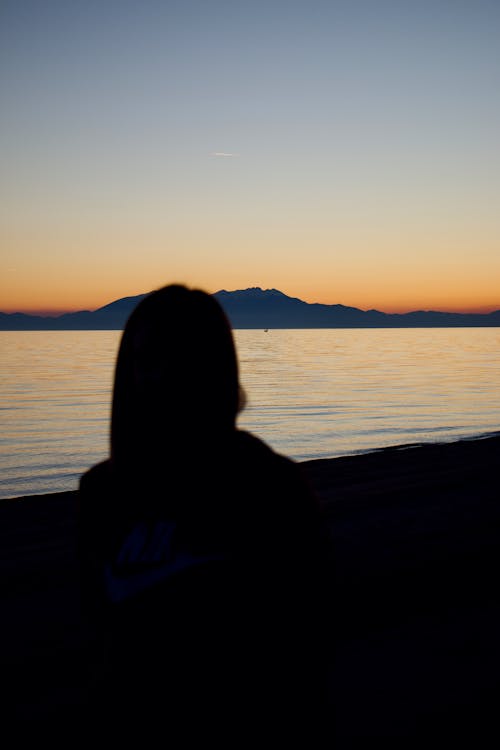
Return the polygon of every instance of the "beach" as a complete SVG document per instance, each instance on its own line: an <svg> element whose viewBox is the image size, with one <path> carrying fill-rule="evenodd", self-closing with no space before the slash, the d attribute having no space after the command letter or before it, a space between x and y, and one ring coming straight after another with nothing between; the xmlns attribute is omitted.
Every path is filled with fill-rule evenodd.
<svg viewBox="0 0 500 750"><path fill-rule="evenodd" d="M378 742L400 746L438 747L467 736L476 739L493 729L500 686L500 612L497 575L500 561L500 508L497 485L497 464L500 457L500 435L481 439L387 449L367 454L301 462L302 471L320 499L328 530L331 552L329 603L335 622L329 655L332 746L347 748ZM5 500L0 503L0 556L2 611L1 659L4 715L25 728L57 730L84 721L87 697L99 670L99 658L93 651L92 634L84 618L80 596L76 547L78 492L70 492Z"/></svg>

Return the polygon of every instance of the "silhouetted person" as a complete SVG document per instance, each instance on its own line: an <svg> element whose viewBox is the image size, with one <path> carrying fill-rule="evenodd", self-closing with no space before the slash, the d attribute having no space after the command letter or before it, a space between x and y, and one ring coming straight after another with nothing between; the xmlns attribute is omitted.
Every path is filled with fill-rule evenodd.
<svg viewBox="0 0 500 750"><path fill-rule="evenodd" d="M114 732L143 731L168 736L203 737L237 746L246 738L289 737L299 731L316 732L325 695L325 659L323 649L322 533L317 503L302 480L298 465L279 455L254 436L236 428L236 419L242 400L235 349L229 323L214 296L173 284L150 294L133 310L123 333L116 366L112 407L110 459L91 468L80 482L80 549L86 600L99 629L108 664L100 688L100 716Z"/></svg>

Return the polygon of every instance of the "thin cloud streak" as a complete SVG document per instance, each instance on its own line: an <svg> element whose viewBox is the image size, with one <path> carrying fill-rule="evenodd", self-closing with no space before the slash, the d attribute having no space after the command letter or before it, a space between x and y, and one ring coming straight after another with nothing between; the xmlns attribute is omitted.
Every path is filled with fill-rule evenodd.
<svg viewBox="0 0 500 750"><path fill-rule="evenodd" d="M212 157L219 157L226 158L239 157L240 153L219 152L211 152L209 155Z"/></svg>

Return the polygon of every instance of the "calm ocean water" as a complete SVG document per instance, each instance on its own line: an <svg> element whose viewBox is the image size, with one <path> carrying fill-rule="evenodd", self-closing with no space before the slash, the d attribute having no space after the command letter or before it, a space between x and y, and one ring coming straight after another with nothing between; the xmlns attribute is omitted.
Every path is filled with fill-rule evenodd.
<svg viewBox="0 0 500 750"><path fill-rule="evenodd" d="M275 449L298 460L353 454L393 445L458 439L500 431L500 328L442 329L352 330L240 330L235 332L240 361L241 379L247 393L247 406L239 420L239 426L257 434ZM0 332L0 410L2 425L0 436L0 498L76 489L81 472L106 456L113 370L120 337L119 331Z"/></svg>

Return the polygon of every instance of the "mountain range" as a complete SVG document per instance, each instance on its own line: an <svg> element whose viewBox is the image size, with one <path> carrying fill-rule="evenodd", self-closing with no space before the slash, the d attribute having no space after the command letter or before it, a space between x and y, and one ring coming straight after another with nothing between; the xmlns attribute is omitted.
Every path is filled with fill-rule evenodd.
<svg viewBox="0 0 500 750"><path fill-rule="evenodd" d="M417 327L500 327L500 310L485 314L452 313L433 311L418 311L400 314L393 314L372 310L364 311L360 309L339 304L330 305L315 303L307 303L297 298L290 297L278 290L254 288L232 291L220 290L214 295L225 310L233 328L394 328ZM63 314L57 317L48 317L15 313L0 313L0 330L105 330L122 329L131 311L146 294L116 300L94 311L83 311Z"/></svg>

